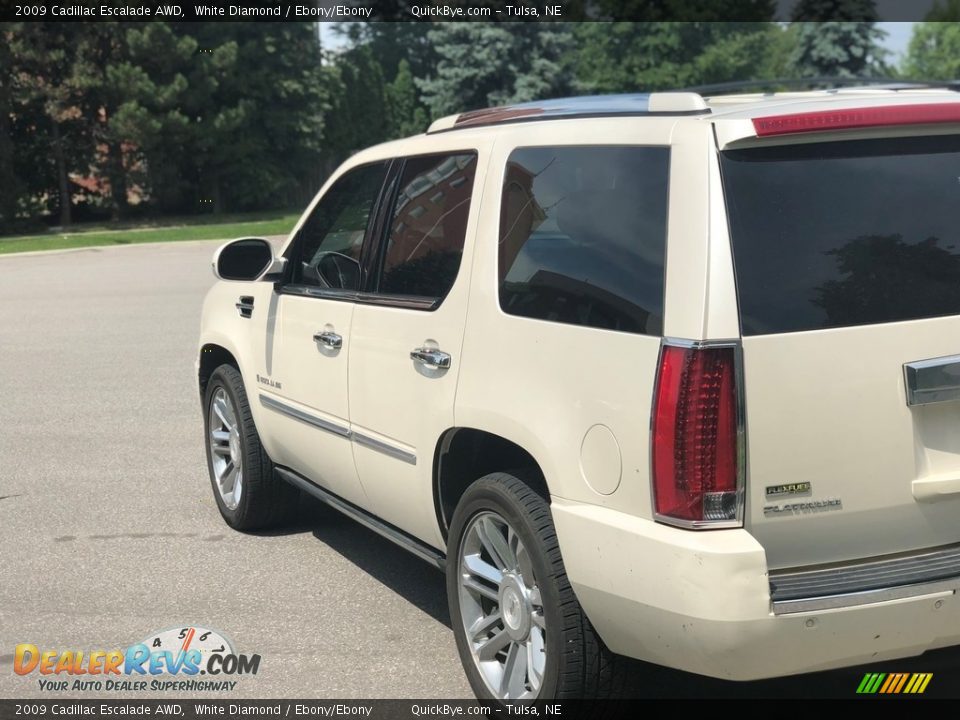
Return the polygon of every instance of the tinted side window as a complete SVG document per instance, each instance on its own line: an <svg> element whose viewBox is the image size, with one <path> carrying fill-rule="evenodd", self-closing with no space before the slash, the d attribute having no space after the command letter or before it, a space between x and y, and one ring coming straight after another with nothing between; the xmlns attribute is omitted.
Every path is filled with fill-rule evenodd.
<svg viewBox="0 0 960 720"><path fill-rule="evenodd" d="M407 160L400 180L397 198L389 217L386 248L378 291L384 294L433 298L443 298L449 291L457 276L463 251L470 201L477 162L476 153L418 156Z"/></svg>
<svg viewBox="0 0 960 720"><path fill-rule="evenodd" d="M748 335L801 331L960 314L960 227L957 210L960 197L960 136L935 136L805 144L722 152L721 159L734 256L743 334Z"/></svg>
<svg viewBox="0 0 960 720"><path fill-rule="evenodd" d="M669 157L668 148L613 146L526 148L513 151L508 161L502 197L499 253L500 305L506 313L557 322L645 334L659 334L662 330Z"/></svg>
<svg viewBox="0 0 960 720"><path fill-rule="evenodd" d="M387 162L358 167L347 172L324 194L299 232L298 248L292 273L292 282L296 284L337 289L358 290L360 286L360 256L365 235L373 209L386 176Z"/></svg>

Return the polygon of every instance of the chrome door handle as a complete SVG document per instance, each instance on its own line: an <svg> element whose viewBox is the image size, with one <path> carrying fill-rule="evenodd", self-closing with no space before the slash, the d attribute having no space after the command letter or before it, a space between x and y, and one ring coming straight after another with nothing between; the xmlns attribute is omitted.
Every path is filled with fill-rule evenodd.
<svg viewBox="0 0 960 720"><path fill-rule="evenodd" d="M451 364L451 356L448 354L439 350L425 347L420 347L410 352L410 357L426 367L434 369L448 369Z"/></svg>
<svg viewBox="0 0 960 720"><path fill-rule="evenodd" d="M314 334L313 339L327 348L333 350L341 349L343 340L341 335L331 331L321 331Z"/></svg>
<svg viewBox="0 0 960 720"><path fill-rule="evenodd" d="M907 406L916 406L960 400L960 356L950 356L907 363L904 366L905 383L907 391Z"/></svg>

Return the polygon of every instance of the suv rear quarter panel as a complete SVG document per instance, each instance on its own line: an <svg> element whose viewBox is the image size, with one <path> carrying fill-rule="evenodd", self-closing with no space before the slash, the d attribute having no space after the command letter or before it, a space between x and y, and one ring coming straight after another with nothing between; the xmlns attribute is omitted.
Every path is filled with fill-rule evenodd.
<svg viewBox="0 0 960 720"><path fill-rule="evenodd" d="M637 516L651 518L649 467L650 414L661 338L520 317L504 313L499 305L497 268L501 193L508 157L515 148L544 146L623 145L667 146L671 147L664 334L701 340L706 329L705 310L710 289L706 278L715 259L708 254L709 216L709 155L714 143L708 124L692 119L660 118L603 119L519 124L499 129L484 187L484 202L478 224L473 278L455 412L456 424L498 434L525 448L540 463L552 496L613 508ZM610 430L592 433L586 447L587 432L599 425Z"/></svg>

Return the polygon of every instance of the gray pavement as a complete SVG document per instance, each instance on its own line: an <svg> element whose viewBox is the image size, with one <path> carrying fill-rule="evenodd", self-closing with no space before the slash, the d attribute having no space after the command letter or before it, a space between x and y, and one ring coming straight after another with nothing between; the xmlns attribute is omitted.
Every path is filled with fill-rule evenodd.
<svg viewBox="0 0 960 720"><path fill-rule="evenodd" d="M263 655L259 675L242 679L230 697L470 697L449 628L442 575L371 532L319 505L303 509L303 523L286 534L251 536L233 532L221 521L207 480L199 405L193 367L202 297L213 281L209 262L217 242L142 245L0 258L0 697L37 697L37 672L22 678L12 672L14 646L27 642L50 649L109 650L137 642L156 630L197 622L224 632L239 651Z"/></svg>
<svg viewBox="0 0 960 720"><path fill-rule="evenodd" d="M449 698L470 697L448 625L444 584L441 574L362 527L318 505L303 506L301 523L284 533L256 536L233 533L220 519L208 483L193 366L202 296L211 283L210 258L217 242L140 245L18 256L0 256L0 698L40 697L36 673L22 678L12 672L15 645L30 641L43 649L94 651L123 648L158 630L193 623L223 631L240 652L262 654L260 674L240 679L236 690L218 697ZM643 668L637 688L639 695L681 696L851 697L865 668L749 684L731 684L654 668ZM948 650L876 667L876 671L936 672L928 694L960 694L960 652ZM144 695L103 693L59 693L59 698Z"/></svg>

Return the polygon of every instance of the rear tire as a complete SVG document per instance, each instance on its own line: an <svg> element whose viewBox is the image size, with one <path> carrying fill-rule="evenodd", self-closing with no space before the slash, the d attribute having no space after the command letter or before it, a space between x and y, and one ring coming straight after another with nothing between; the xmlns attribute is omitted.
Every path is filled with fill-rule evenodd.
<svg viewBox="0 0 960 720"><path fill-rule="evenodd" d="M626 660L610 652L595 633L567 579L547 500L513 473L495 473L479 479L466 490L454 513L449 534L446 577L450 615L459 654L472 689L480 699L524 701L594 697L617 697L622 692L625 674L622 670ZM518 666L517 659L525 661L525 670Z"/></svg>
<svg viewBox="0 0 960 720"><path fill-rule="evenodd" d="M291 519L296 510L299 494L297 490L276 476L273 464L261 443L250 409L241 374L233 365L224 364L218 367L210 377L204 397L206 452L211 485L218 508L223 518L231 528L241 531L272 528L283 524Z"/></svg>

